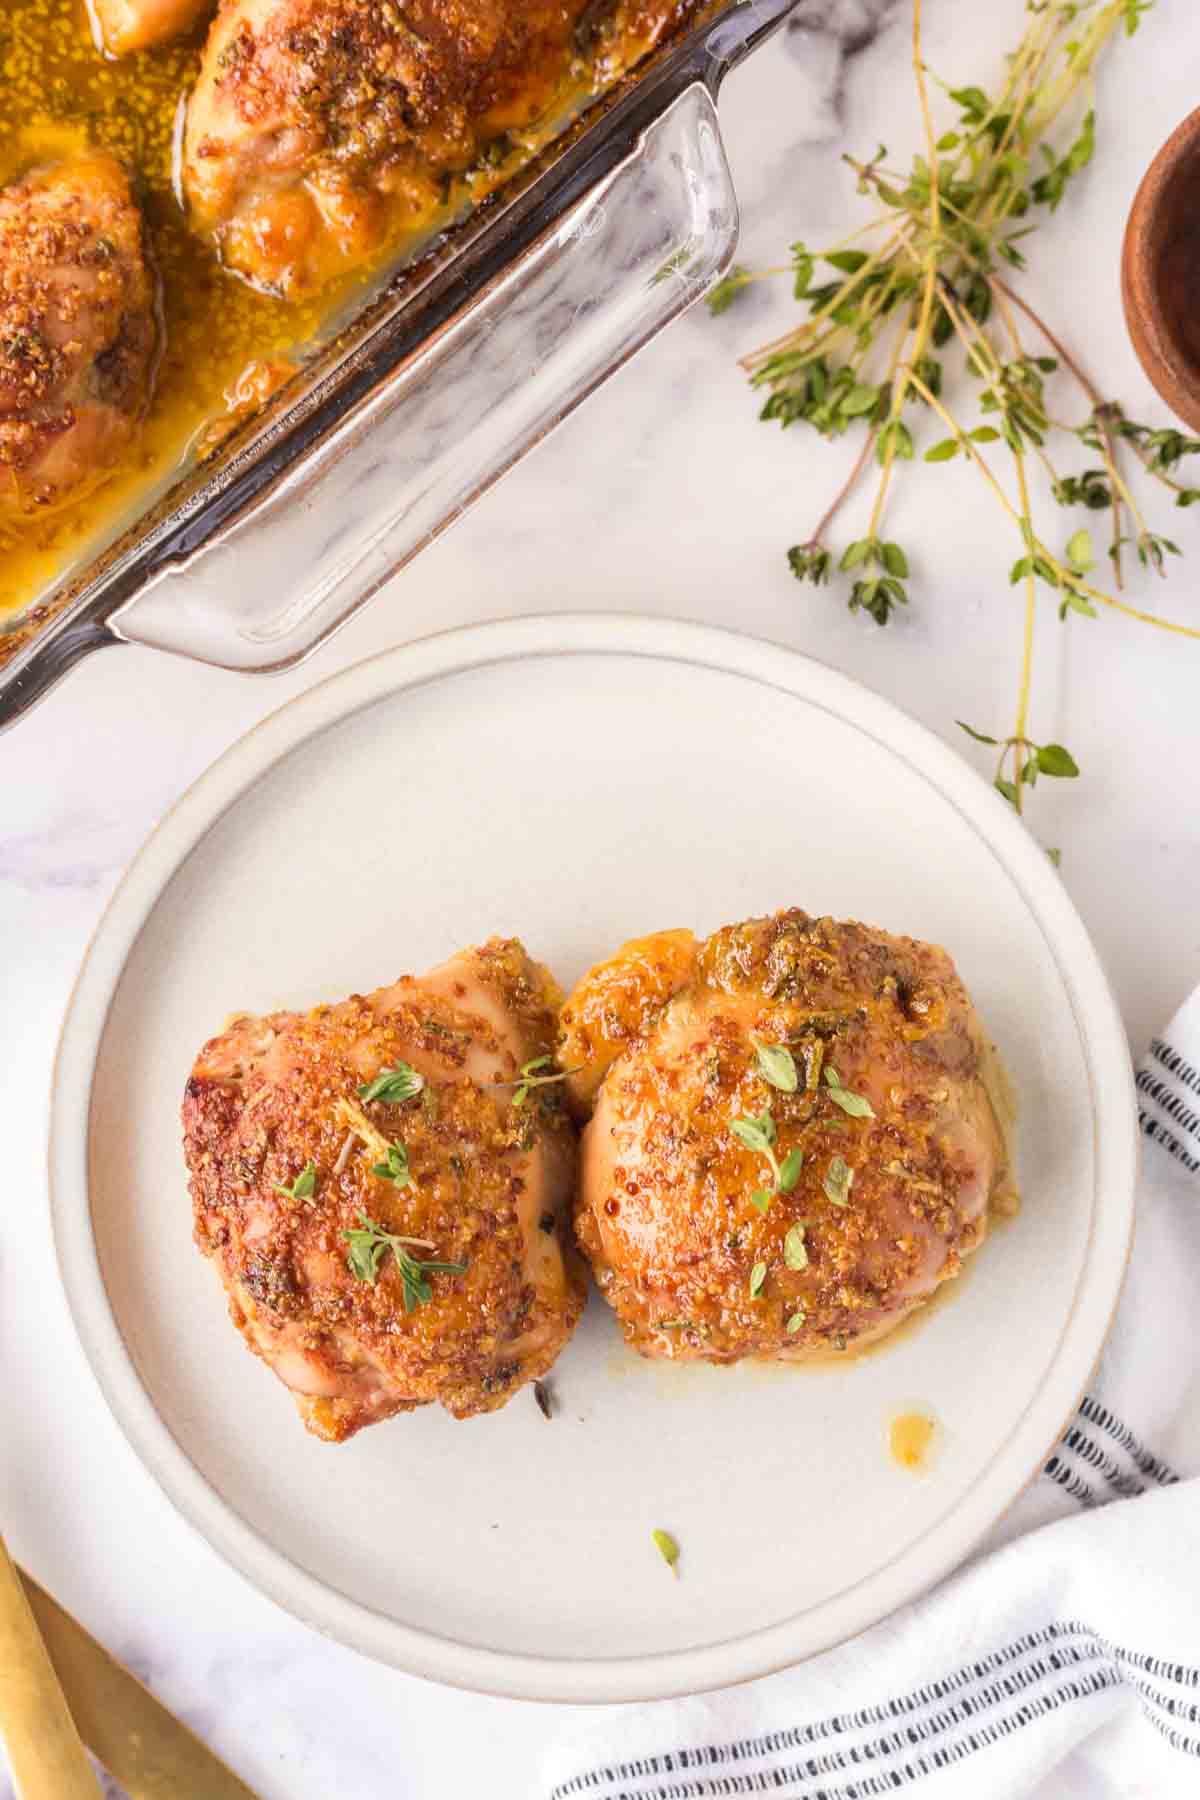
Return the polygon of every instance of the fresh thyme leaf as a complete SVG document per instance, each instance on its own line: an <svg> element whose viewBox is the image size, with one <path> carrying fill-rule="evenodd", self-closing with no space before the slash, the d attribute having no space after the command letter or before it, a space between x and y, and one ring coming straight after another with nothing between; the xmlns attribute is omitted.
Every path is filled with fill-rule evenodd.
<svg viewBox="0 0 1200 1800"><path fill-rule="evenodd" d="M972 738L981 743L987 745L996 746L999 741L994 737L983 734L961 720L956 720L959 727Z"/></svg>
<svg viewBox="0 0 1200 1800"><path fill-rule="evenodd" d="M672 1535L662 1529L655 1529L652 1533L652 1539L660 1555L674 1576L678 1577L678 1570L677 1566L680 1553L679 1545Z"/></svg>
<svg viewBox="0 0 1200 1800"><path fill-rule="evenodd" d="M881 626L886 624L895 606L907 604L907 595L903 582L909 571L907 555L899 544L869 537L852 542L843 554L838 567L847 572L862 567L864 573L854 582L848 604L851 611L864 610Z"/></svg>
<svg viewBox="0 0 1200 1800"><path fill-rule="evenodd" d="M832 1158L823 1181L824 1192L833 1205L844 1207L849 1204L849 1197L855 1174L840 1155Z"/></svg>
<svg viewBox="0 0 1200 1800"><path fill-rule="evenodd" d="M811 581L815 587L828 581L830 566L830 552L821 545L811 544L791 546L787 553L790 570L798 581ZM1200 489L1196 496L1200 500ZM1184 504L1182 495L1179 503Z"/></svg>
<svg viewBox="0 0 1200 1800"><path fill-rule="evenodd" d="M1079 476L1068 475L1058 478L1052 485L1053 497L1061 506L1080 506L1093 511L1101 511L1111 508L1113 496L1107 471L1101 467L1084 470Z"/></svg>
<svg viewBox="0 0 1200 1800"><path fill-rule="evenodd" d="M797 1146L787 1153L780 1166L778 1181L779 1191L785 1194L791 1192L796 1185L804 1160L803 1153Z"/></svg>
<svg viewBox="0 0 1200 1800"><path fill-rule="evenodd" d="M1066 546L1066 557L1072 569L1080 574L1085 574L1095 566L1095 555L1090 532L1084 527L1080 527L1069 539Z"/></svg>
<svg viewBox="0 0 1200 1800"><path fill-rule="evenodd" d="M880 391L877 387L866 384L859 384L852 388L842 403L841 410L845 417L854 417L873 411L878 404Z"/></svg>
<svg viewBox="0 0 1200 1800"><path fill-rule="evenodd" d="M1043 774L1053 777L1078 777L1080 771L1074 758L1066 748L1057 744L1048 744L1038 748L1036 754L1037 766Z"/></svg>
<svg viewBox="0 0 1200 1800"><path fill-rule="evenodd" d="M402 1142L397 1141L389 1144L385 1159L373 1165L371 1171L376 1176L393 1184L398 1188L402 1188L414 1185L407 1148Z"/></svg>
<svg viewBox="0 0 1200 1800"><path fill-rule="evenodd" d="M752 275L737 265L713 287L706 297L706 303L711 315L718 316L727 310L753 279Z"/></svg>
<svg viewBox="0 0 1200 1800"><path fill-rule="evenodd" d="M767 1265L765 1261L759 1261L753 1266L749 1279L749 1293L752 1298L757 1297L761 1291L767 1275Z"/></svg>
<svg viewBox="0 0 1200 1800"><path fill-rule="evenodd" d="M358 1096L365 1103L380 1101L391 1104L401 1103L419 1094L425 1086L425 1078L406 1062L400 1060L393 1068L383 1070L374 1080L357 1088Z"/></svg>
<svg viewBox="0 0 1200 1800"><path fill-rule="evenodd" d="M295 1178L290 1186L277 1183L273 1184L273 1190L294 1199L303 1199L311 1197L316 1188L317 1174L315 1163L309 1161Z"/></svg>
<svg viewBox="0 0 1200 1800"><path fill-rule="evenodd" d="M801 1308L790 1316L787 1323L786 1329L789 1334L793 1334L799 1331L805 1323L806 1315L805 1309Z"/></svg>
<svg viewBox="0 0 1200 1800"><path fill-rule="evenodd" d="M959 443L957 438L951 437L940 441L925 452L924 460L928 463L938 463L952 460L959 452Z"/></svg>
<svg viewBox="0 0 1200 1800"><path fill-rule="evenodd" d="M344 1237L350 1241L347 1259L348 1267L357 1279L375 1284L380 1263L389 1246L384 1238L375 1239L369 1232L343 1232Z"/></svg>
<svg viewBox="0 0 1200 1800"><path fill-rule="evenodd" d="M793 295L797 300L806 296L810 288L815 267L815 261L802 242L796 242L791 247L793 277Z"/></svg>
<svg viewBox="0 0 1200 1800"><path fill-rule="evenodd" d="M1030 193L1035 201L1048 205L1053 212L1062 199L1068 181L1091 161L1095 145L1095 111L1088 109L1078 136L1063 157L1057 159L1049 146L1043 144L1041 148L1049 164L1048 169L1031 184Z"/></svg>
<svg viewBox="0 0 1200 1800"><path fill-rule="evenodd" d="M784 1244L784 1257L786 1266L790 1269L798 1271L808 1267L809 1258L806 1242L806 1227L798 1222L789 1229Z"/></svg>
<svg viewBox="0 0 1200 1800"><path fill-rule="evenodd" d="M864 267L868 260L867 253L860 251L847 250L824 255L824 260L840 271L846 273L856 273Z"/></svg>
<svg viewBox="0 0 1200 1800"><path fill-rule="evenodd" d="M776 1128L769 1106L756 1118L738 1118L731 1121L730 1130L748 1148L767 1157L775 1183L770 1190L758 1189L751 1195L751 1202L759 1212L765 1214L775 1194L790 1192L795 1186L803 1161L803 1154L797 1147L788 1152L781 1165L775 1154ZM791 1053L787 1051L794 1084L798 1086L798 1077Z"/></svg>
<svg viewBox="0 0 1200 1800"><path fill-rule="evenodd" d="M879 432L876 447L876 459L881 464L886 464L890 459L903 460L912 460L915 454L914 442L908 427L898 418L892 418Z"/></svg>
<svg viewBox="0 0 1200 1800"><path fill-rule="evenodd" d="M997 777L994 782L995 789L1014 807L1018 807L1018 790L1016 784L1004 777Z"/></svg>
<svg viewBox="0 0 1200 1800"><path fill-rule="evenodd" d="M970 125L978 124L988 116L991 107L987 95L980 86L965 86L949 90L949 97L962 108L964 123Z"/></svg>
<svg viewBox="0 0 1200 1800"><path fill-rule="evenodd" d="M502 1089L510 1087L514 1088L513 1103L514 1108L523 1108L531 1089L562 1082L580 1071L581 1065L568 1070L554 1070L548 1074L541 1071L551 1070L554 1060L552 1055L546 1054L530 1060L523 1065L517 1078L510 1080L490 1082L484 1085L490 1088Z"/></svg>
<svg viewBox="0 0 1200 1800"><path fill-rule="evenodd" d="M836 1069L827 1063L824 1069L828 1095L848 1116L872 1119L875 1115L869 1102L865 1097L845 1088Z"/></svg>
<svg viewBox="0 0 1200 1800"><path fill-rule="evenodd" d="M731 1121L730 1128L734 1135L750 1150L763 1154L769 1153L776 1137L776 1130L769 1108L756 1118L738 1117Z"/></svg>
<svg viewBox="0 0 1200 1800"><path fill-rule="evenodd" d="M764 1081L781 1092L794 1093L798 1086L798 1074L792 1052L784 1045L755 1042L757 1070Z"/></svg>
<svg viewBox="0 0 1200 1800"><path fill-rule="evenodd" d="M1136 538L1136 551L1140 562L1147 567L1152 567L1161 575L1164 571L1165 554L1180 555L1179 545L1166 538L1149 532L1143 532Z"/></svg>
<svg viewBox="0 0 1200 1800"><path fill-rule="evenodd" d="M1063 598L1059 610L1059 619L1065 619L1068 612L1075 612L1092 619L1099 617L1096 609L1079 590L1068 584L1063 584Z"/></svg>

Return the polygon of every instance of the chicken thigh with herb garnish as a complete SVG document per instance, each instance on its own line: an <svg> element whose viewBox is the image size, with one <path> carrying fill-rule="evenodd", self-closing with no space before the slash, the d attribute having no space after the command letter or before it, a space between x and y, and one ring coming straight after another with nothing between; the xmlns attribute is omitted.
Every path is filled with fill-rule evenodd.
<svg viewBox="0 0 1200 1800"><path fill-rule="evenodd" d="M530 128L582 78L598 31L613 45L607 79L654 41L677 12L676 0L633 0L596 7L594 0L409 0L403 5L366 0L222 0L188 107L182 177L195 226L214 235L227 265L269 291L296 296L369 259L406 223L423 224L445 200L448 179L474 165L509 133Z"/></svg>
<svg viewBox="0 0 1200 1800"><path fill-rule="evenodd" d="M308 1012L239 1018L203 1048L187 1084L182 1116L198 1246L217 1263L237 1330L292 1392L305 1426L318 1437L341 1442L366 1425L436 1400L459 1419L502 1406L521 1386L547 1372L583 1313L586 1279L565 1220L575 1175L575 1140L558 1080L549 1077L558 990L515 940L492 939L425 975Z"/></svg>
<svg viewBox="0 0 1200 1800"><path fill-rule="evenodd" d="M49 510L104 477L125 453L138 430L149 399L157 340L154 284L147 261L142 219L123 167L110 156L100 152L75 156L31 171L0 189L0 516Z"/></svg>
<svg viewBox="0 0 1200 1800"><path fill-rule="evenodd" d="M955 1273L986 1233L988 1204L1005 1169L1004 1144L986 1082L987 1047L968 996L944 950L875 929L791 911L720 930L702 944L678 932L640 940L584 978L563 1009L558 1060L570 1067L577 1099L601 1076L582 1150L576 1233L629 1344L645 1355L730 1362L748 1356L797 1360L847 1348L884 1335Z"/></svg>

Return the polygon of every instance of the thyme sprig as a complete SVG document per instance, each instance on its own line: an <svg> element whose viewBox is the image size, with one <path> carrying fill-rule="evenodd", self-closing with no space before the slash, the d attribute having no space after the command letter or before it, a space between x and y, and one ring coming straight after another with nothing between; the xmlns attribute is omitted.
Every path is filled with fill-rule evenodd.
<svg viewBox="0 0 1200 1800"><path fill-rule="evenodd" d="M1121 598L1128 555L1160 576L1179 546L1150 526L1134 485L1135 471L1166 488L1178 508L1200 501L1181 474L1186 458L1200 453L1200 440L1132 420L1095 386L1079 361L1007 278L1026 265L1021 241L1035 228L1038 211L1053 213L1093 157L1097 127L1093 75L1099 55L1122 33L1132 37L1154 0L1026 0L1027 24L997 92L944 85L923 62L921 0L912 0L912 60L926 145L906 174L889 166L884 145L866 162L846 157L877 214L863 227L822 253L796 242L783 268L758 272L737 268L708 297L713 313L725 312L757 280L785 273L810 314L803 324L742 359L753 386L765 392L760 417L787 427L804 423L831 441L856 430L864 439L849 475L810 534L786 553L795 578L820 587L837 573L852 576L847 604L883 625L909 600L910 555L882 529L890 488L899 464L966 459L977 469L1018 532L1021 548L1009 577L1024 590L1024 628L1015 728L1006 739L971 733L1002 750L995 785L1019 812L1038 775L1077 775L1070 752L1033 742L1028 729L1038 590L1053 590L1061 620L1108 610L1196 640L1200 629L1134 607ZM1097 584L1097 556L1087 527L1070 530L1063 545L1034 508L1030 478L1036 468L1058 507L1109 514L1109 556L1117 594ZM841 548L829 539L830 526L874 465L878 477L865 531ZM977 389L978 422L963 423L948 402L946 350L953 345ZM1079 417L1059 417L1046 386L1056 373L1083 399ZM929 99L935 81L957 110L953 125L938 133ZM1011 487L1003 486L985 452L992 447L1008 455ZM1082 468L1060 467L1062 449L1089 454ZM923 447L922 420L936 421L944 434ZM1041 341L1030 347L1022 333L1031 325Z"/></svg>
<svg viewBox="0 0 1200 1800"><path fill-rule="evenodd" d="M358 1096L364 1103L379 1101L390 1104L402 1103L419 1094L426 1088L425 1078L406 1062L401 1059L392 1068L383 1070L370 1082L359 1086L357 1090Z"/></svg>
<svg viewBox="0 0 1200 1800"><path fill-rule="evenodd" d="M1001 749L993 784L1003 797L1019 809L1019 787L1035 785L1039 775L1057 778L1073 778L1079 776L1079 768L1070 752L1063 746L1055 743L1039 745L1027 738L1011 737L1001 740L978 731L963 721L957 720L960 729L977 742ZM1004 774L1006 764L1011 764L1011 778Z"/></svg>
<svg viewBox="0 0 1200 1800"><path fill-rule="evenodd" d="M297 1175L291 1184L273 1183L273 1191L280 1193L291 1199L302 1200L310 1197L314 1194L317 1182L317 1170L314 1162L309 1161Z"/></svg>
<svg viewBox="0 0 1200 1800"><path fill-rule="evenodd" d="M581 1071L583 1064L563 1071L555 1068L553 1055L547 1054L531 1059L522 1065L519 1076L514 1080L500 1080L485 1084L488 1088L503 1089L511 1087L515 1089L512 1104L519 1109L525 1104L531 1089L562 1083Z"/></svg>
<svg viewBox="0 0 1200 1800"><path fill-rule="evenodd" d="M730 1121L730 1130L746 1147L767 1159L773 1180L770 1189L760 1188L751 1197L756 1210L765 1213L776 1194L788 1194L796 1186L804 1160L802 1151L796 1146L780 1162L775 1153L776 1128L769 1104L758 1117L738 1117Z"/></svg>
<svg viewBox="0 0 1200 1800"><path fill-rule="evenodd" d="M359 1213L356 1228L344 1230L341 1235L348 1245L347 1264L354 1277L373 1286L377 1283L382 1259L390 1250L401 1278L403 1309L408 1312L431 1301L432 1290L427 1278L430 1273L464 1274L468 1264L438 1260L419 1261L410 1254L412 1248L433 1248L429 1241L391 1233L365 1213Z"/></svg>

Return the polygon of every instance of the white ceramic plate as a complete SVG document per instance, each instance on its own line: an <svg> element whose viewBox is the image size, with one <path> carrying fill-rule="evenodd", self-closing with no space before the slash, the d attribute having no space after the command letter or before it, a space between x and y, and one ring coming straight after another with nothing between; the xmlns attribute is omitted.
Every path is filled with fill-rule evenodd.
<svg viewBox="0 0 1200 1800"><path fill-rule="evenodd" d="M258 1586L311 1624L371 1655L433 1678L515 1696L588 1701L663 1696L748 1678L829 1647L925 1589L956 1564L1038 1469L1086 1383L1116 1302L1129 1240L1136 1152L1128 1058L1121 1026L1093 949L1045 855L961 758L863 688L801 656L731 634L626 616L518 620L434 637L353 668L284 708L221 758L168 817L132 865L91 946L66 1023L54 1089L51 1186L60 1263L82 1339L112 1410L153 1477L209 1542ZM1024 1211L986 1244L956 1292L884 1352L827 1370L661 1368L628 1355L598 1298L554 1372L560 1410L548 1425L527 1391L502 1412L463 1424L431 1407L332 1448L305 1436L283 1389L229 1328L215 1273L193 1249L177 1114L192 1055L232 1010L305 1006L417 970L495 931L517 933L567 981L628 936L675 924L699 930L790 904L868 921L949 945L1016 1079ZM885 1451L888 1418L914 1402L937 1412L945 1441L926 1479L902 1471ZM673 1581L650 1542L660 1526L682 1544L681 1580Z"/></svg>

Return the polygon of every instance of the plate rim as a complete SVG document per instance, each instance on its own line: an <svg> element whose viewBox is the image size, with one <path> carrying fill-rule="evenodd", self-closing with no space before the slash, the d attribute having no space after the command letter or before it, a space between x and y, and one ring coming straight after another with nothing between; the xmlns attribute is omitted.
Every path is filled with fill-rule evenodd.
<svg viewBox="0 0 1200 1800"><path fill-rule="evenodd" d="M91 937L65 1010L54 1063L49 1128L50 1211L58 1268L76 1334L110 1413L143 1468L183 1520L219 1557L277 1604L320 1633L379 1661L444 1684L511 1698L573 1703L644 1701L704 1691L764 1676L842 1643L924 1592L956 1568L1035 1476L1074 1410L1098 1359L1114 1315L1132 1240L1138 1148L1133 1072L1124 1027L1096 949L1049 859L1000 796L935 733L855 679L783 644L730 629L637 613L575 612L498 620L444 630L372 655L292 698L236 740L187 789L153 829L124 872ZM1023 1415L949 1514L887 1564L814 1610L714 1644L622 1658L542 1657L467 1644L386 1617L301 1568L239 1515L191 1461L144 1389L107 1295L91 1224L88 1160L92 1082L112 999L138 937L180 864L258 779L311 738L382 700L473 668L539 657L631 654L747 677L837 714L909 765L964 817L1014 881L1043 935L1071 1004L1089 1077L1095 1180L1084 1264L1048 1375Z"/></svg>

